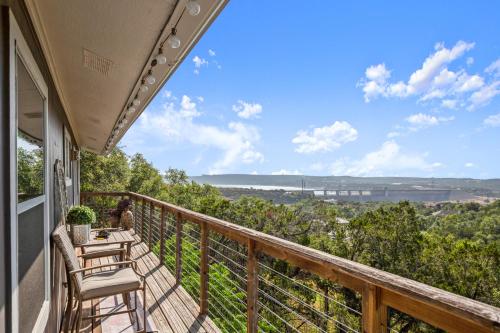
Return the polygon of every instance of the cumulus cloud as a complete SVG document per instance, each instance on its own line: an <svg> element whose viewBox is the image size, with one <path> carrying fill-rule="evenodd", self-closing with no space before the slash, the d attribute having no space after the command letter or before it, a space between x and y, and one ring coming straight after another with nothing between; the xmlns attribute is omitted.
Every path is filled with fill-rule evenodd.
<svg viewBox="0 0 500 333"><path fill-rule="evenodd" d="M441 102L441 105L443 108L454 109L458 106L457 105L458 101L453 99L446 99Z"/></svg>
<svg viewBox="0 0 500 333"><path fill-rule="evenodd" d="M158 145L167 145L174 143L186 143L211 148L220 151L221 155L209 168L208 172L213 174L225 172L235 165L256 163L264 160L263 154L259 152L255 146L260 139L260 133L257 128L238 122L231 122L222 127L203 124L199 119L201 113L197 109L197 105L189 96L183 95L179 104L169 101L163 105L161 110L154 110L142 114L139 120L139 130L143 133L158 133Z"/></svg>
<svg viewBox="0 0 500 333"><path fill-rule="evenodd" d="M458 41L453 47L447 49L443 43L437 43L434 51L424 61L421 67L412 73L406 82L401 80L396 82L391 82L391 72L384 63L368 67L365 72L365 77L358 82L357 86L363 89L365 103L380 97L389 98L406 98L412 96L418 97L418 102L430 102L445 99L449 101L455 100L453 108L467 105L469 110L488 104L499 93L498 86L499 82L495 79L500 71L500 59L493 63L484 70L490 75L489 83L480 74L469 74L463 69L454 72L448 68L450 64L460 58L467 52L474 48L475 44L462 41ZM440 103L441 107L450 108L450 102ZM469 65L473 64L473 58L469 57L465 62Z"/></svg>
<svg viewBox="0 0 500 333"><path fill-rule="evenodd" d="M463 165L467 168L471 168L475 167L475 164L471 162L468 162Z"/></svg>
<svg viewBox="0 0 500 333"><path fill-rule="evenodd" d="M347 158L339 159L332 164L332 174L337 175L364 176L391 176L411 174L417 171L431 172L438 168L443 167L442 163L436 162L432 163L427 161L427 154L402 152L401 147L393 140L384 142L378 150L371 152L367 154L359 160L351 160Z"/></svg>
<svg viewBox="0 0 500 333"><path fill-rule="evenodd" d="M273 175L302 175L302 173L301 172L297 170L293 170L281 169L281 170L270 173Z"/></svg>
<svg viewBox="0 0 500 333"><path fill-rule="evenodd" d="M258 118L260 114L262 111L262 105L257 103L249 103L242 100L238 100L236 104L232 106L232 110L237 113L237 115L241 118L247 119L254 118Z"/></svg>
<svg viewBox="0 0 500 333"><path fill-rule="evenodd" d="M310 153L330 151L338 148L346 143L354 141L357 139L358 133L356 129L351 126L347 121L335 121L332 125L328 126L315 128L311 131L306 131L302 130L298 132L295 138L291 142L297 145L295 151L299 153Z"/></svg>
<svg viewBox="0 0 500 333"><path fill-rule="evenodd" d="M441 123L450 121L454 120L454 116L448 117L438 117L431 115L421 113L417 113L417 114L410 115L410 116L406 118L406 121L412 125L414 129L427 128L425 127L435 126Z"/></svg>
<svg viewBox="0 0 500 333"><path fill-rule="evenodd" d="M216 53L214 50L210 49L208 51L209 56L213 57L214 55L215 57Z"/></svg>
<svg viewBox="0 0 500 333"><path fill-rule="evenodd" d="M485 126L492 127L500 127L500 113L497 114L488 116L488 117L484 119L483 123Z"/></svg>

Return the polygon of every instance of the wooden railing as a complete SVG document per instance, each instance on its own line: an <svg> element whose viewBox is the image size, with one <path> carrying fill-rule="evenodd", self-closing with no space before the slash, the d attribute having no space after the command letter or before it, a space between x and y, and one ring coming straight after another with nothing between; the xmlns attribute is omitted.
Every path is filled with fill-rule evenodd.
<svg viewBox="0 0 500 333"><path fill-rule="evenodd" d="M129 198L134 203L136 220L135 229L150 249L155 245L152 239L153 226L149 225L156 210L160 210L159 236L159 252L160 262L164 262L165 250L165 220L167 213L175 217L175 231L176 235L175 254L175 276L179 283L182 279L183 260L181 235L185 224L197 225L200 231L199 248L201 252L199 265L200 279L199 302L201 314L206 314L210 305L208 301L209 272L208 243L209 234L221 235L238 243L246 249L246 282L247 332L257 332L259 305L258 301L259 289L259 255L263 254L283 261L361 294L361 326L363 332L388 332L388 309L391 308L436 327L451 332L500 332L500 309L486 304L427 285L335 256L276 237L186 209L139 194L130 192L116 193L81 193L82 204L92 197L114 197Z"/></svg>

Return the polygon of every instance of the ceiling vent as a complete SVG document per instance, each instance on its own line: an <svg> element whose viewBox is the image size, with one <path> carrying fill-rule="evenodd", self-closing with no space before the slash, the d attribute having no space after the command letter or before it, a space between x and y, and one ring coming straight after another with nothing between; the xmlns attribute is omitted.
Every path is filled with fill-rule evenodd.
<svg viewBox="0 0 500 333"><path fill-rule="evenodd" d="M86 49L83 49L83 66L89 69L100 73L106 76L108 76L110 70L113 64L114 63L110 60L100 56Z"/></svg>

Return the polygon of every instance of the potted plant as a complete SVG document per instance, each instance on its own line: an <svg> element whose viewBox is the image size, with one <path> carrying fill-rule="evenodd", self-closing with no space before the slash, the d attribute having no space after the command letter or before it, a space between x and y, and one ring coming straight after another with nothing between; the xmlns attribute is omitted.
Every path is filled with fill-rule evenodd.
<svg viewBox="0 0 500 333"><path fill-rule="evenodd" d="M90 238L90 234L91 226L96 220L96 215L94 211L89 207L81 205L83 206L75 206L70 209L68 213L67 219L67 223L70 224L71 230L72 240L75 245L83 244L88 242Z"/></svg>

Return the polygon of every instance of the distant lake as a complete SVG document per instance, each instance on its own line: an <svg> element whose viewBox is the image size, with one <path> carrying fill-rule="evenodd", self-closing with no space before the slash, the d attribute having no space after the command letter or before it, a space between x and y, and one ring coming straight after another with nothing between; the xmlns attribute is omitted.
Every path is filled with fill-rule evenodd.
<svg viewBox="0 0 500 333"><path fill-rule="evenodd" d="M211 185L220 188L240 188L245 189L266 190L275 190L294 191L301 191L302 189L301 187L285 186L263 185L229 185L213 184ZM313 191L316 189L310 188L304 188L304 190L309 191Z"/></svg>

